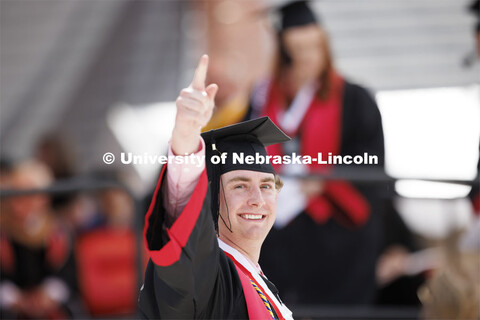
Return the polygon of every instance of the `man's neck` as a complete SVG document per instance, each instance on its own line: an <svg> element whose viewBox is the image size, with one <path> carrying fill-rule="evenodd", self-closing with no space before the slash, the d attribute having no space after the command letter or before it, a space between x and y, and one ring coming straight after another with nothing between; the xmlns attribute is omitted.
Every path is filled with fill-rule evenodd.
<svg viewBox="0 0 480 320"><path fill-rule="evenodd" d="M247 243L240 245L242 246L238 245L233 241L225 236L220 235L220 239L225 243L238 251L249 260L253 263L254 266L258 267L259 255L260 257L261 243L260 245L256 244L251 244L251 245Z"/></svg>

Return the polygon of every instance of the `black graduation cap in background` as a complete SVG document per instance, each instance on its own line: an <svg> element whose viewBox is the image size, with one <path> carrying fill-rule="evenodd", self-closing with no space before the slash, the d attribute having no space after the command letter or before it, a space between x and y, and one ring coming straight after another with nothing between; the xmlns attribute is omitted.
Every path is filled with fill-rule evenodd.
<svg viewBox="0 0 480 320"><path fill-rule="evenodd" d="M265 147L274 144L284 142L291 139L271 121L269 117L263 117L256 119L247 121L202 133L206 146L206 164L208 179L210 184L211 200L211 209L215 227L218 231L219 200L220 176L224 173L235 170L248 170L275 174L272 164L260 163L247 164L233 163L233 153L242 154L245 156L258 154L264 157L267 155ZM226 152L226 162L215 164L211 161L214 155L220 156Z"/></svg>
<svg viewBox="0 0 480 320"><path fill-rule="evenodd" d="M278 10L281 16L279 30L283 31L289 28L294 27L302 26L312 24L318 24L319 22L317 18L312 10L309 6L307 1L294 1L286 4L279 8Z"/></svg>
<svg viewBox="0 0 480 320"><path fill-rule="evenodd" d="M476 32L480 32L480 0L476 0L471 3L469 7L470 12L474 14L475 15L477 20L476 25Z"/></svg>
<svg viewBox="0 0 480 320"><path fill-rule="evenodd" d="M281 58L288 66L292 62L291 58L283 44L282 36L283 32L291 28L306 26L312 24L321 25L319 20L313 11L309 6L309 1L301 0L303 1L290 1L283 5L267 11L272 19L277 32L277 40L280 47L280 52Z"/></svg>

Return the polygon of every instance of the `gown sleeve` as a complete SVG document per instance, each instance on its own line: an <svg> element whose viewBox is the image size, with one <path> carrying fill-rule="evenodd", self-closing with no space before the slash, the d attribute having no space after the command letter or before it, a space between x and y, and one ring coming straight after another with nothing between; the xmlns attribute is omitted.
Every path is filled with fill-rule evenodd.
<svg viewBox="0 0 480 320"><path fill-rule="evenodd" d="M384 163L384 139L381 115L376 102L372 95L364 88L358 85L346 82L343 105L342 146L341 154L363 154L365 151L369 154L378 156L378 166L383 169Z"/></svg>
<svg viewBox="0 0 480 320"><path fill-rule="evenodd" d="M166 214L162 194L167 167L165 166L162 170L150 207L145 218L144 239L150 259L145 274L145 279L139 297L139 307L141 315L147 318L163 319L224 318L247 318L246 303L238 274L232 261L228 259L219 247L207 199L208 185L206 170L203 171L188 202L171 226L167 227L164 221Z"/></svg>

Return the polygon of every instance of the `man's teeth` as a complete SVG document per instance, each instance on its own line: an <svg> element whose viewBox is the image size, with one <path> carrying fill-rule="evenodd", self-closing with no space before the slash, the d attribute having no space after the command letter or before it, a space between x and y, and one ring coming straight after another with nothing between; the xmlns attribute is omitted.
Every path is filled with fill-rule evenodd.
<svg viewBox="0 0 480 320"><path fill-rule="evenodd" d="M249 214L245 214L241 216L243 217L243 218L251 220L259 220L263 218L263 215L255 215Z"/></svg>

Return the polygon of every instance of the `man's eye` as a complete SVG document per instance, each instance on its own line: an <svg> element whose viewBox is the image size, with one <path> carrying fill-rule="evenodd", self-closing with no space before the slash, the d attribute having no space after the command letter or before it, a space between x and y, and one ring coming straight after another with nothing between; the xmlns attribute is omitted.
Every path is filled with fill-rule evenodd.
<svg viewBox="0 0 480 320"><path fill-rule="evenodd" d="M265 189L272 189L272 185L262 185L262 188Z"/></svg>
<svg viewBox="0 0 480 320"><path fill-rule="evenodd" d="M235 184L234 189L243 189L244 187L244 185L236 185Z"/></svg>

